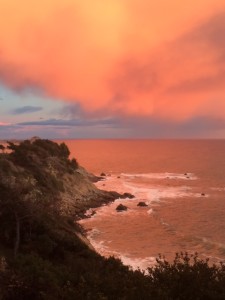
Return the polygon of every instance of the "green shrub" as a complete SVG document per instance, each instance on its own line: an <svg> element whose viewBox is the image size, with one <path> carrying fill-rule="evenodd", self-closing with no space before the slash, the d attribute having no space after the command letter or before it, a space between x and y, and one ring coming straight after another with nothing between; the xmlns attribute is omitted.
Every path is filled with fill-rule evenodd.
<svg viewBox="0 0 225 300"><path fill-rule="evenodd" d="M225 299L225 265L221 264L217 265L209 265L209 259L200 259L197 253L193 255L181 252L182 253L177 253L173 263L170 263L161 256L157 259L157 265L153 268L148 268L148 274L152 288L157 299L198 299L202 300L211 299Z"/></svg>

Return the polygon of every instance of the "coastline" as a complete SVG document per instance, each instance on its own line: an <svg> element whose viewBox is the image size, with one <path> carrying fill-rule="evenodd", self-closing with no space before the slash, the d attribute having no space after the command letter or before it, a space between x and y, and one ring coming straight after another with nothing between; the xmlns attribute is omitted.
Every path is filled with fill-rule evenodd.
<svg viewBox="0 0 225 300"><path fill-rule="evenodd" d="M207 261L181 253L177 255L172 264L162 257L151 269L152 258L148 256L148 270L144 272L145 267L140 263L140 258L145 258L141 262L146 263L147 254L155 257L156 252L152 251L157 244L156 236L162 242L162 235L158 234L169 229L157 213L160 208L159 202L161 198L177 196L177 191L182 198L189 190L178 182L178 179L164 177L152 180L152 175L156 178L157 173L121 174L111 172L113 176L108 176L105 181L100 181L77 164L76 159L69 159L69 151L65 144L57 144L47 140L37 140L33 142L25 141L19 145L10 144L12 152L0 154L1 224L1 250L0 279L0 289L4 294L4 299L39 299L42 294L47 299L89 299L93 296L97 299L158 299L167 298L175 299L179 295L186 299L192 299L196 281L195 298L203 299L200 294L208 295L211 290L218 300L224 289L224 266L211 267ZM77 223L82 216L82 221L97 221L96 228L100 225L95 241L112 252L105 255L96 251L94 243L86 238L90 231L85 231L86 227ZM90 207L96 210L96 215L90 218L84 216ZM148 207L138 205L139 201L147 201L152 210L151 215ZM128 209L119 212L116 208L119 203L126 205ZM190 285L185 282L194 276L199 281L192 280ZM202 205L207 199L207 192L201 199ZM130 201L127 191L136 196ZM171 236L171 241L175 242L177 236ZM169 248L171 244L164 242L164 246ZM139 249L147 250L140 255ZM111 238L114 244L108 245ZM191 298L182 296L189 295L191 290ZM187 249L183 243L182 249ZM111 233L109 225L113 229Z"/></svg>
<svg viewBox="0 0 225 300"><path fill-rule="evenodd" d="M96 245L92 240L89 235L93 228L86 229L82 223L86 220L91 218L95 216L97 210L105 207L110 205L116 201L121 202L126 199L130 199L135 198L133 194L127 191L127 189L120 189L120 191L113 191L109 188L107 190L106 182L111 178L118 178L118 176L111 176L111 174L100 176L94 175L96 174L88 173L82 166L82 173L89 178L94 185L98 189L99 195L95 199L91 199L88 203L88 207L85 206L86 210L82 210L82 214L80 212L77 221L80 227L81 233L78 233L78 237L92 250L93 250L100 255L105 257L101 252ZM122 258L116 254L115 257ZM131 266L131 263L125 265Z"/></svg>
<svg viewBox="0 0 225 300"><path fill-rule="evenodd" d="M116 174L107 175L104 181L99 181L94 184L99 189L104 189L108 191L113 189L119 193L129 192L136 196L133 200L117 198L106 205L102 204L96 209L96 213L94 216L91 209L89 215L79 221L86 237L99 254L105 257L114 256L120 259L126 265L131 265L135 270L139 265L143 270L148 263L148 266L155 264L158 253L165 253L167 260L172 261L176 252L187 248L191 245L190 253L198 252L202 258L207 257L209 253L203 244L190 240L189 235L183 235L182 229L176 228L159 214L159 203L169 203L171 199L187 199L194 198L199 204L209 198L208 193L202 195L199 188L195 188L194 182L199 179L192 173L185 174L175 173L135 174L131 180L131 174ZM163 243L156 239L156 245L153 245L154 236L161 236L168 239L171 244L163 248ZM148 187L131 183L138 177L147 179ZM116 208L119 204L123 204L128 207L127 211L117 213ZM140 201L146 201L147 207L138 207L137 205ZM139 239L139 236L145 236L144 240ZM150 246L151 252L147 251ZM179 204L182 207L180 200ZM129 245L132 245L131 249Z"/></svg>
<svg viewBox="0 0 225 300"><path fill-rule="evenodd" d="M98 180L94 182L95 187L106 195L106 199L98 199L97 205L93 206L89 202L90 207L86 210L81 218L76 222L81 226L82 234L87 242L87 244L91 245L91 249L94 249L94 251L103 257L108 258L113 256L114 257L121 260L122 264L136 271L140 266L142 270L146 269L144 265L145 259L140 265L140 260L135 258L133 260L122 253L114 252L109 251L109 254L104 246L103 247L104 251L102 251L102 242L99 243L93 240L92 235L95 235L96 229L94 228L86 227L84 223L90 220L96 216L94 215L101 213L101 211L107 209L111 206L114 206L113 210L115 214L122 216L124 212L117 212L116 207L120 204L125 203L129 206L132 200L137 200L129 188L123 186L123 182L119 180L120 178L119 174L109 174L102 177ZM148 258L149 266L155 264L155 258ZM113 200L108 201L108 193L114 196ZM121 183L119 187L118 189L118 183ZM116 185L113 185L115 181Z"/></svg>

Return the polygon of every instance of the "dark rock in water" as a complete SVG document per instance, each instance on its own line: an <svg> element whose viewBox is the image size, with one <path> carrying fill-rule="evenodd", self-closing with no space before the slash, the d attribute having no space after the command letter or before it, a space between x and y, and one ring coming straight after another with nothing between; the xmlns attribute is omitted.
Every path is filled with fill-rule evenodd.
<svg viewBox="0 0 225 300"><path fill-rule="evenodd" d="M205 196L205 193L201 193L201 196Z"/></svg>
<svg viewBox="0 0 225 300"><path fill-rule="evenodd" d="M102 172L100 175L102 178L102 176L105 177L106 175L106 174Z"/></svg>
<svg viewBox="0 0 225 300"><path fill-rule="evenodd" d="M127 207L121 204L119 204L116 209L118 212L122 211L126 211L127 209Z"/></svg>
<svg viewBox="0 0 225 300"><path fill-rule="evenodd" d="M117 192L113 191L109 191L109 192L106 193L111 195L110 196L114 199L113 200L121 198L122 195Z"/></svg>
<svg viewBox="0 0 225 300"><path fill-rule="evenodd" d="M96 182L105 180L105 178L100 176L96 176L94 175L90 177L89 175L89 180L94 183L96 183Z"/></svg>
<svg viewBox="0 0 225 300"><path fill-rule="evenodd" d="M183 174L186 176L189 174L185 173Z"/></svg>
<svg viewBox="0 0 225 300"><path fill-rule="evenodd" d="M119 197L123 199L127 198L131 199L135 198L135 196L129 193L125 193Z"/></svg>
<svg viewBox="0 0 225 300"><path fill-rule="evenodd" d="M136 205L142 207L147 207L148 205L144 202L140 202Z"/></svg>
<svg viewBox="0 0 225 300"><path fill-rule="evenodd" d="M120 177L121 176L117 176L118 180Z"/></svg>

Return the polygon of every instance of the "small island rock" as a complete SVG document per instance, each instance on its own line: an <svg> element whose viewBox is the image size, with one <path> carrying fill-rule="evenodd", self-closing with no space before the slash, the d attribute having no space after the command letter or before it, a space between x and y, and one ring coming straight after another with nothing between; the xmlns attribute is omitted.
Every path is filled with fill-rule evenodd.
<svg viewBox="0 0 225 300"><path fill-rule="evenodd" d="M140 202L136 205L142 207L147 207L148 205L144 202Z"/></svg>
<svg viewBox="0 0 225 300"><path fill-rule="evenodd" d="M125 205L121 204L119 204L116 209L118 212L122 211L126 211L127 209L127 207Z"/></svg>
<svg viewBox="0 0 225 300"><path fill-rule="evenodd" d="M130 193L124 193L120 198L124 199L127 198L132 199L136 197Z"/></svg>

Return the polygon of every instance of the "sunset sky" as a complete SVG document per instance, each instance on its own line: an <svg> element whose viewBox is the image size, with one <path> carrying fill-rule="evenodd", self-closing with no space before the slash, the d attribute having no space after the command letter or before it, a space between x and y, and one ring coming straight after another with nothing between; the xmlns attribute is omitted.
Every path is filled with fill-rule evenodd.
<svg viewBox="0 0 225 300"><path fill-rule="evenodd" d="M0 139L19 138L28 138L35 135L45 138L196 138L225 138L225 0L192 0L188 1L172 0L43 0L0 0Z"/></svg>

